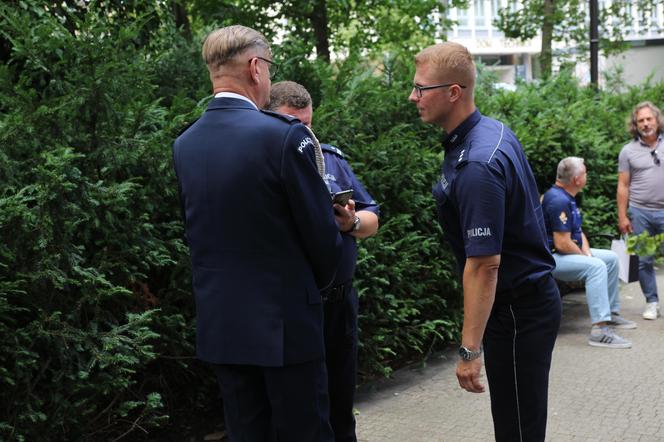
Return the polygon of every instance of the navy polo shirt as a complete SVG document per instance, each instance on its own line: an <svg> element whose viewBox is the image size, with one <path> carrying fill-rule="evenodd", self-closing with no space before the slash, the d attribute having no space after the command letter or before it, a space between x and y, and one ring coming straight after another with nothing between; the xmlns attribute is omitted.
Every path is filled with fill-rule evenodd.
<svg viewBox="0 0 664 442"><path fill-rule="evenodd" d="M350 166L344 158L344 154L336 147L326 144L321 144L325 165L325 181L331 193L335 193L344 190L353 189L353 194L352 198L355 202L355 211L367 210L379 215L379 206L354 174ZM342 234L343 244L342 255L333 284L333 286L349 282L353 277L355 271L357 256L357 247L355 237L349 234Z"/></svg>
<svg viewBox="0 0 664 442"><path fill-rule="evenodd" d="M556 265L547 246L545 226L538 191L532 171L518 140L512 131L501 122L483 116L476 110L443 140L445 153L440 180L432 189L437 204L439 224L456 257L461 275L465 265L466 257L501 255L501 262L498 274L497 292L515 289L525 283L533 283L550 272Z"/></svg>
<svg viewBox="0 0 664 442"><path fill-rule="evenodd" d="M553 232L570 232L572 241L580 248L582 247L582 216L576 204L575 198L559 186L553 185L544 195L542 203L545 219L545 224L547 233L548 243L551 250L555 251L553 239Z"/></svg>

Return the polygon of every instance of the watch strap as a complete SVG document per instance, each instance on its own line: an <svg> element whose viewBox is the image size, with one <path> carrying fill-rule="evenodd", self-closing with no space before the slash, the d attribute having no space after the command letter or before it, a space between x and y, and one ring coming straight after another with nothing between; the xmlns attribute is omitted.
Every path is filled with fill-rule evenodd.
<svg viewBox="0 0 664 442"><path fill-rule="evenodd" d="M460 358L466 361L471 361L480 357L482 353L482 347L480 346L479 350L475 351L473 351L463 346L460 346L459 351Z"/></svg>
<svg viewBox="0 0 664 442"><path fill-rule="evenodd" d="M355 215L355 217L351 228L344 233L351 233L356 231L359 230L361 223L359 216Z"/></svg>

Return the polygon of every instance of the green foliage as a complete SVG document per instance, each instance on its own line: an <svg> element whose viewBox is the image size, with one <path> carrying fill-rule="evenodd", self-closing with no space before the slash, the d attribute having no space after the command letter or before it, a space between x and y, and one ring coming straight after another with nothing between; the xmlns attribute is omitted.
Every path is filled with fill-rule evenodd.
<svg viewBox="0 0 664 442"><path fill-rule="evenodd" d="M608 241L601 238L600 234L617 234L616 225L615 198L617 174L617 159L620 149L630 140L624 121L636 103L648 99L656 103L664 101L664 84L630 87L625 92L597 91L579 86L578 81L568 72L564 72L547 82L523 84L515 92L499 91L492 92L487 96L478 96L477 102L481 111L504 121L512 128L521 141L537 180L539 190L542 194L554 183L557 163L566 156L584 157L588 172L588 180L585 189L576 197L584 214L584 230L595 246L608 247Z"/></svg>
<svg viewBox="0 0 664 442"><path fill-rule="evenodd" d="M553 33L553 41L562 41L568 44L577 46L577 53L581 54L586 52L589 32L589 10L588 2L579 0L561 0L551 1L554 5L550 18L545 15L545 0L527 0L522 2L522 7L516 8L511 6L500 9L495 25L504 32L506 37L525 41L536 37L541 31L546 19L551 20L554 26ZM638 18L640 32L645 33L655 25L653 19L657 6L663 3L662 0L636 0L629 3L627 8L625 2L599 2L598 20L600 40L600 48L607 54L624 48L621 44L625 36L625 32L630 29L633 23L632 8L635 7L638 12Z"/></svg>
<svg viewBox="0 0 664 442"><path fill-rule="evenodd" d="M360 293L360 360L364 374L370 376L376 373L389 374L395 365L427 354L431 348L456 338L459 331L459 286L454 273L455 264L450 251L442 246L441 233L437 224L431 188L438 175L441 161L439 135L421 123L413 105L406 99L412 87L411 59L409 55L387 57L380 67L368 66L351 59L339 67L338 75L324 83L322 105L315 110L314 127L320 139L338 146L347 154L355 172L381 206L381 224L379 236L363 241L356 278Z"/></svg>
<svg viewBox="0 0 664 442"><path fill-rule="evenodd" d="M451 28L451 22L445 18L448 3L435 0L400 1L372 0L361 1L291 0L276 2L269 0L228 0L223 2L208 0L192 0L190 9L198 16L207 18L219 26L235 23L246 25L260 31L270 39L277 37L286 39L281 49L284 59L304 54L309 58L314 51L319 60L326 61L330 52L346 56L350 54L380 55L389 50L412 50L431 44L437 39L444 39L444 30ZM466 0L451 0L449 6L465 5Z"/></svg>
<svg viewBox="0 0 664 442"><path fill-rule="evenodd" d="M215 385L211 372L194 359L194 313L189 262L171 163L171 145L179 130L198 117L210 93L208 74L200 59L200 40L210 26L207 15L193 13L217 6L222 13L208 18L228 25L236 18L269 26L273 18L256 16L258 2L197 2L189 3L194 41L187 40L174 25L169 4L139 2L33 2L26 0L0 6L0 237L0 440L102 440L141 439L145 433L213 408ZM280 79L293 79L309 87L316 104L314 125L320 140L340 146L365 186L381 205L381 227L377 236L361 241L356 282L360 292L361 366L363 376L387 375L402 364L419 359L458 338L461 319L461 293L454 258L442 239L430 190L439 173L442 156L439 129L422 124L413 105L406 101L412 86L412 54L407 50L429 40L427 23L406 17L424 17L432 2L405 2L398 11L390 11L386 3L371 12L363 4L328 4L335 15L353 6L355 16L331 38L349 57L332 65L311 59L311 42L289 34L274 51L281 64ZM627 139L623 119L638 100L664 101L664 84L637 86L621 92L614 87L598 92L580 87L569 73L541 83L520 85L516 93L493 89L491 73L482 69L475 97L482 113L504 120L520 136L542 193L553 183L557 161L570 154L584 157L588 166L588 186L581 196L588 235L615 231L614 203L617 153ZM378 18L389 20L369 30L365 25ZM621 84L616 75L610 85Z"/></svg>
<svg viewBox="0 0 664 442"><path fill-rule="evenodd" d="M0 437L4 440L95 440L120 437L162 425L172 396L164 400L162 381L149 373L170 372L169 387L176 386L181 370L192 371L184 363L159 357L192 355L192 311L185 288L189 282L169 151L178 120L160 103L168 75L170 51L161 49L155 65L146 28L159 35L160 10L146 9L126 13L132 18L123 23L91 4L89 11L61 10L53 12L33 3L0 6L1 35L12 45L11 60L0 69L3 81L0 90L1 163L0 212L0 370ZM196 107L191 98L199 83L194 79L190 88L180 87L180 94L170 99L173 109ZM180 58L177 43L172 51Z"/></svg>
<svg viewBox="0 0 664 442"><path fill-rule="evenodd" d="M510 6L500 9L495 24L507 37L524 41L530 40L541 33L542 41L541 60L545 78L551 74L552 42L565 42L565 47L572 48L565 53L559 50L557 56L563 60L585 60L589 51L589 2L580 0L527 0L519 2L519 7L515 7L515 3L511 2ZM633 29L634 19L632 12L635 7L638 23L638 33L645 34L651 29L656 28L656 8L664 4L664 0L635 0L628 2L617 1L611 2L599 2L598 21L599 49L606 55L623 51L629 47L624 41L626 36Z"/></svg>
<svg viewBox="0 0 664 442"><path fill-rule="evenodd" d="M638 235L633 235L628 237L626 242L627 244L627 249L630 254L635 254L641 256L657 256L661 257L664 253L662 250L662 246L664 243L664 233L662 234L650 235L646 230L644 232Z"/></svg>

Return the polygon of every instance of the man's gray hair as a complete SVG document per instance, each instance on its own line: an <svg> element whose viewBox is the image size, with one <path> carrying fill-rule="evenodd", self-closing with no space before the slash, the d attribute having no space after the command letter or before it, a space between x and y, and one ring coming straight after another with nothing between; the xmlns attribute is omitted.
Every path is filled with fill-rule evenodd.
<svg viewBox="0 0 664 442"><path fill-rule="evenodd" d="M268 110L276 111L279 107L285 106L297 109L304 109L313 103L310 95L306 88L298 83L291 81L281 81L271 85L270 100Z"/></svg>
<svg viewBox="0 0 664 442"><path fill-rule="evenodd" d="M581 174L582 169L584 165L584 159L579 157L566 157L559 162L557 169L557 180L564 184L569 184L573 178Z"/></svg>
<svg viewBox="0 0 664 442"><path fill-rule="evenodd" d="M649 101L645 101L636 105L630 115L627 119L627 127L634 140L638 140L640 135L638 131L637 114L641 109L645 108L649 108L653 113L655 117L657 124L658 133L664 133L664 116L659 108Z"/></svg>
<svg viewBox="0 0 664 442"><path fill-rule="evenodd" d="M265 37L259 32L253 29L239 25L233 25L226 27L217 29L209 33L203 42L202 53L203 58L210 71L215 71L221 66L227 63L237 55L242 53L251 48L257 48L269 54L270 50L269 44Z"/></svg>

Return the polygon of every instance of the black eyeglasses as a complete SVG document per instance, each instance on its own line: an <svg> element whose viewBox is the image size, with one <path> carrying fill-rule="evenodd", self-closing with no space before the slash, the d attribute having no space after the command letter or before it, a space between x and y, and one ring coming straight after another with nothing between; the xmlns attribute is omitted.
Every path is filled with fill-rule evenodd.
<svg viewBox="0 0 664 442"><path fill-rule="evenodd" d="M455 85L459 86L461 88L465 90L466 86L458 84L459 83L448 83L446 84L438 84L434 85L424 86L417 85L417 84L413 85L413 89L416 90L417 97L420 98L422 97L422 91L427 90L439 88L448 87Z"/></svg>
<svg viewBox="0 0 664 442"><path fill-rule="evenodd" d="M258 56L256 56L249 60L250 64L252 59L256 58L266 62L268 65L269 74L270 80L274 78L278 70L278 64L271 60Z"/></svg>
<svg viewBox="0 0 664 442"><path fill-rule="evenodd" d="M658 153L656 149L651 151L650 152L650 153L653 159L654 164L658 166L660 166L660 162L661 162L657 154Z"/></svg>

